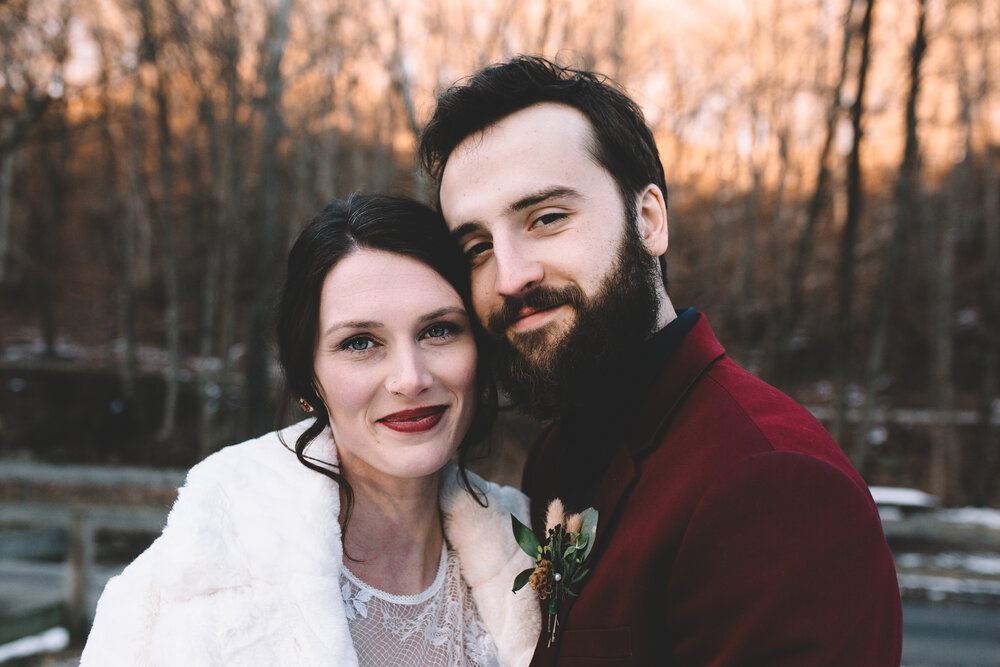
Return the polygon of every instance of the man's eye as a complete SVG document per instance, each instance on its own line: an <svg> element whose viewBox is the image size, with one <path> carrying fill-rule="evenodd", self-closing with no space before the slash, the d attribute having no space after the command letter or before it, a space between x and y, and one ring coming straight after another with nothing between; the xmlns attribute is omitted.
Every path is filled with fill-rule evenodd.
<svg viewBox="0 0 1000 667"><path fill-rule="evenodd" d="M483 241L468 245L465 251L466 256L470 258L474 258L492 249L493 245L491 242Z"/></svg>
<svg viewBox="0 0 1000 667"><path fill-rule="evenodd" d="M358 337L350 338L340 345L341 349L352 351L364 351L373 348L375 345L375 341L368 337L360 336Z"/></svg>
<svg viewBox="0 0 1000 667"><path fill-rule="evenodd" d="M545 226L566 218L566 214L561 212L554 212L541 215L532 222L532 226L540 225Z"/></svg>

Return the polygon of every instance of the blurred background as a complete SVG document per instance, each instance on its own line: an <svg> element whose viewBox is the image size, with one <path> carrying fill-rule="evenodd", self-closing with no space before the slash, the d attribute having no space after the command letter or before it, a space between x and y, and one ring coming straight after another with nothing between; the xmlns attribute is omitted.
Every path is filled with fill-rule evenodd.
<svg viewBox="0 0 1000 667"><path fill-rule="evenodd" d="M807 406L825 423L876 493L907 597L953 604L976 616L962 627L1000 626L1000 517L1000 146L1000 1L996 0L536 0L3 0L0 4L0 585L0 644L62 622L78 638L104 581L154 537L186 468L220 447L266 432L282 421L273 343L273 309L287 251L300 229L330 200L360 189L433 197L414 160L415 141L441 89L485 65L519 53L543 54L563 64L597 70L620 82L642 106L659 144L669 186L671 297L706 313L733 358ZM494 478L514 484L536 425L505 409L492 456L477 467ZM934 663L912 628L926 607L907 612L911 664L1000 664L1000 641L982 644L993 660ZM65 608L41 605L41 589Z"/></svg>

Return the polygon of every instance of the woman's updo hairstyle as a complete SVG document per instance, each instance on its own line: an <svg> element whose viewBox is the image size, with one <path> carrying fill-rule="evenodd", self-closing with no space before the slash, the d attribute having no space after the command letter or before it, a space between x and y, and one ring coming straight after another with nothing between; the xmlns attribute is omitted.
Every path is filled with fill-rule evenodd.
<svg viewBox="0 0 1000 667"><path fill-rule="evenodd" d="M302 231L289 253L286 278L279 306L277 329L279 356L289 397L305 399L314 409L314 422L295 440L294 451L303 465L331 478L345 491L347 517L353 505L353 492L338 468L306 455L304 450L329 424L329 415L317 391L314 373L314 357L319 329L320 296L326 276L340 260L360 249L385 251L417 259L438 273L456 290L469 314L479 353L476 379L478 400L473 421L458 450L458 463L464 485L478 499L465 474L465 466L475 445L484 441L496 415L497 405L496 391L482 345L482 333L472 309L467 263L438 214L430 208L412 199L397 196L352 194L345 199L332 202Z"/></svg>

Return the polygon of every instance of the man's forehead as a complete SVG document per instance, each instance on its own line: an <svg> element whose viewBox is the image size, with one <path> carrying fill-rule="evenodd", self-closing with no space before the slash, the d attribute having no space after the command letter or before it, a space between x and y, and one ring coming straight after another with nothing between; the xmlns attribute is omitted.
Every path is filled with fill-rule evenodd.
<svg viewBox="0 0 1000 667"><path fill-rule="evenodd" d="M523 198L545 190L568 186L563 174L575 161L588 160L595 162L591 148L593 133L589 120L578 110L563 104L543 103L523 109L464 139L452 152L443 170L439 195L442 211L451 229L471 221L472 212L486 205L510 207Z"/></svg>
<svg viewBox="0 0 1000 667"><path fill-rule="evenodd" d="M469 135L457 144L451 153L445 167L445 173L456 156L463 155L468 156L476 154L493 147L494 143L507 144L513 140L522 139L527 142L543 141L571 143L583 147L590 146L594 136L593 127L589 119L579 110L569 105L553 102L540 102L514 112Z"/></svg>

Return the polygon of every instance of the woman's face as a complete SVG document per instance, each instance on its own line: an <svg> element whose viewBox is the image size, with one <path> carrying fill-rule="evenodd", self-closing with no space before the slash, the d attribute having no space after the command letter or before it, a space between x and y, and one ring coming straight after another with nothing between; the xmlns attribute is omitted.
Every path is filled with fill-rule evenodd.
<svg viewBox="0 0 1000 667"><path fill-rule="evenodd" d="M459 296L449 283L430 267L414 259L389 252L361 249L345 257L326 275L321 294L317 345L314 355L314 371L320 393L329 413L332 431L344 469L352 476L410 478L428 476L438 471L454 453L469 428L475 411L477 354L468 315Z"/></svg>

